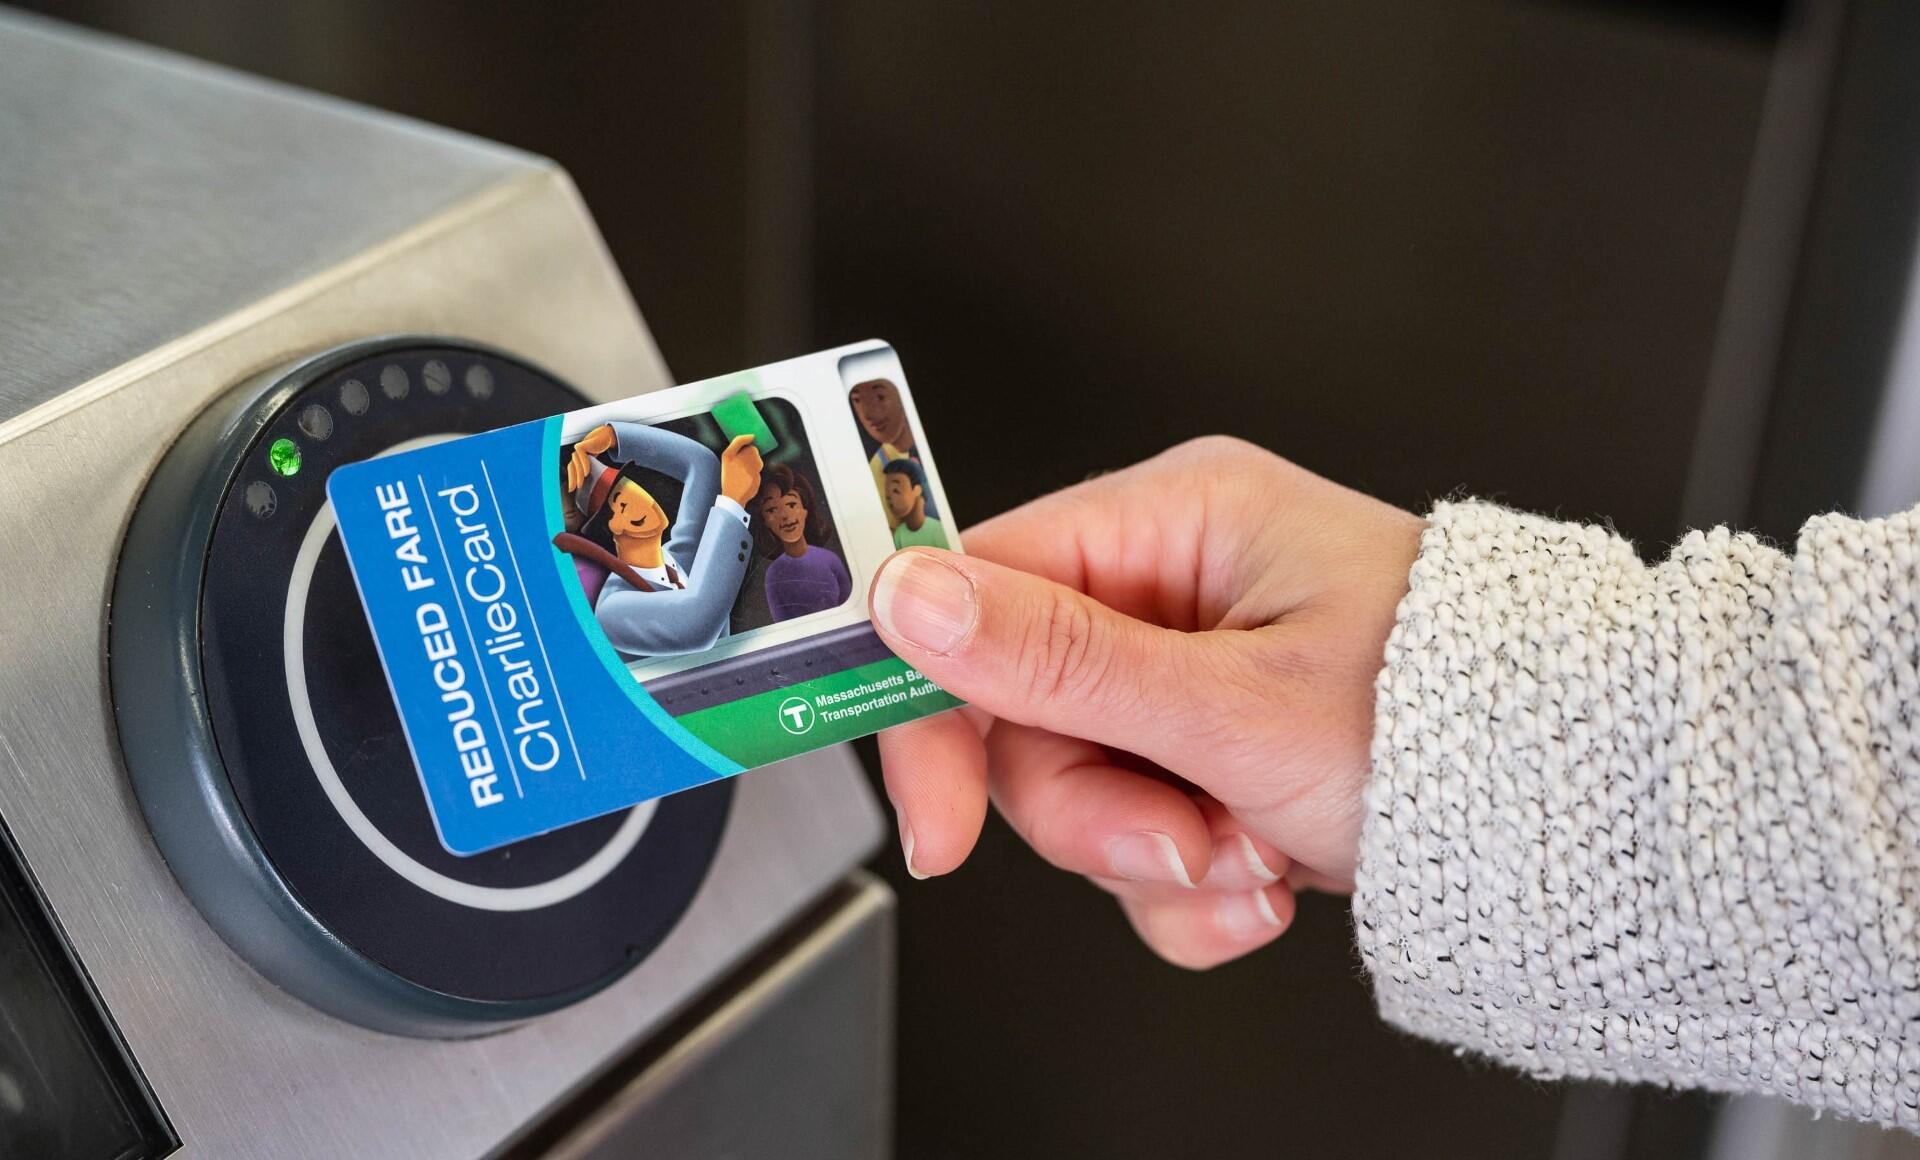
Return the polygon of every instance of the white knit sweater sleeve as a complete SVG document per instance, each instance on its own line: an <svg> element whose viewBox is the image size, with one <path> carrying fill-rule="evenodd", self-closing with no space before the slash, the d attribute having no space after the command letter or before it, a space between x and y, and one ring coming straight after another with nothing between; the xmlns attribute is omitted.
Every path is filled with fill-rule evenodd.
<svg viewBox="0 0 1920 1160"><path fill-rule="evenodd" d="M1378 678L1373 767L1354 907L1358 940L1384 1016L1397 1025L1545 1076L1578 1076L1769 1093L1813 1106L1920 1131L1920 675L1920 512L1872 522L1824 516L1805 524L1792 556L1723 529L1686 536L1665 562L1649 566L1607 529L1552 521L1476 502L1435 508Z"/></svg>

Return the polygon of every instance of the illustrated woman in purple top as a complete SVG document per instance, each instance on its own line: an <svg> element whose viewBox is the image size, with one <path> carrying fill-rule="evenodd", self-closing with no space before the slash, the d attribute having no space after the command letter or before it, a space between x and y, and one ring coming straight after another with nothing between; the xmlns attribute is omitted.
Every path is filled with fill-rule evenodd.
<svg viewBox="0 0 1920 1160"><path fill-rule="evenodd" d="M809 479L783 463L766 466L754 510L759 517L762 542L778 552L765 570L765 594L772 619L778 622L837 607L851 595L851 578L842 558L823 544L832 533L828 513Z"/></svg>

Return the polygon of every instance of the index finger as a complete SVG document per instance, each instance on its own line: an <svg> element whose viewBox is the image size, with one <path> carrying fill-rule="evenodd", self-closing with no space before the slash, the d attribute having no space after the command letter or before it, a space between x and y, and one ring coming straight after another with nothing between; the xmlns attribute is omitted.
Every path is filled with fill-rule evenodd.
<svg viewBox="0 0 1920 1160"><path fill-rule="evenodd" d="M1211 626L1221 602L1221 576L1209 576L1206 566L1206 536L1236 526L1238 522L1208 518L1208 508L1217 502L1205 464L1205 449L1188 443L1147 461L1040 498L965 530L966 553L1070 587L1125 615L1153 624L1190 631Z"/></svg>

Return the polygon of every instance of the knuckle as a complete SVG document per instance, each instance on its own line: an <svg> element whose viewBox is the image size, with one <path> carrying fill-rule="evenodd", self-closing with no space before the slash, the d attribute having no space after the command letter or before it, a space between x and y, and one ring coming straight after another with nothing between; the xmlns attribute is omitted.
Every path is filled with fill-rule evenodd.
<svg viewBox="0 0 1920 1160"><path fill-rule="evenodd" d="M1070 822L1057 812L1039 813L1027 819L1023 831L1023 836L1032 850L1043 860L1057 869L1078 873L1085 869L1077 864L1072 855L1077 836L1073 831Z"/></svg>
<svg viewBox="0 0 1920 1160"><path fill-rule="evenodd" d="M1165 931L1155 930L1150 926L1141 932L1142 941L1161 959L1174 966L1190 971L1198 972L1208 970L1219 964L1219 956L1207 953L1190 940L1177 937Z"/></svg>
<svg viewBox="0 0 1920 1160"><path fill-rule="evenodd" d="M1051 593L1029 619L1021 652L1026 670L1022 687L1033 701L1085 700L1099 688L1106 661L1105 651L1091 611L1083 599L1065 592Z"/></svg>
<svg viewBox="0 0 1920 1160"><path fill-rule="evenodd" d="M1194 972L1209 970L1227 959L1216 950L1207 946L1204 941L1195 937L1177 907L1129 900L1122 898L1121 907L1137 936L1156 955L1171 965Z"/></svg>
<svg viewBox="0 0 1920 1160"><path fill-rule="evenodd" d="M1220 964L1216 957L1198 955L1182 950L1176 950L1155 948L1156 952L1163 960L1176 967L1197 973L1210 970Z"/></svg>
<svg viewBox="0 0 1920 1160"><path fill-rule="evenodd" d="M1059 808L1059 802L1050 803L1030 790L1024 793L995 792L994 803L1003 819L1027 847L1039 858L1054 868L1078 874L1087 870L1074 855L1080 840L1079 820L1070 811Z"/></svg>
<svg viewBox="0 0 1920 1160"><path fill-rule="evenodd" d="M1213 434L1200 437L1192 441L1196 449L1212 456L1237 456L1260 451L1255 445L1241 437L1225 434Z"/></svg>
<svg viewBox="0 0 1920 1160"><path fill-rule="evenodd" d="M1233 435L1208 435L1175 446L1153 462L1159 471L1174 473L1191 482L1210 504L1223 505L1222 511L1237 524L1251 521L1257 527L1269 520L1277 492L1290 488L1302 473L1300 469L1266 449Z"/></svg>
<svg viewBox="0 0 1920 1160"><path fill-rule="evenodd" d="M1183 459L1220 466L1237 466L1256 462L1267 462L1276 458L1272 453L1240 437L1222 434L1212 434L1191 439L1172 448L1168 454Z"/></svg>

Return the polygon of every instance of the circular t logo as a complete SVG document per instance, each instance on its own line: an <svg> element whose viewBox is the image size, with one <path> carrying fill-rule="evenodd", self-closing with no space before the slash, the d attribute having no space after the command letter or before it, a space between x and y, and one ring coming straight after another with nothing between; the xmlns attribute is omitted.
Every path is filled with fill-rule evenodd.
<svg viewBox="0 0 1920 1160"><path fill-rule="evenodd" d="M781 727L790 734L798 735L808 733L815 723L815 713L812 705L807 699L799 697L789 697L781 703L778 709L778 717Z"/></svg>

